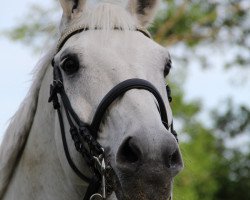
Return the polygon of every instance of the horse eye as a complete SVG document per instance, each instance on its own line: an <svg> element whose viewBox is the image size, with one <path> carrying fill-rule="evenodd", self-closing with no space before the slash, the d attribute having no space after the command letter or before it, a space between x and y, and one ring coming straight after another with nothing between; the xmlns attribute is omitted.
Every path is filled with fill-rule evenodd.
<svg viewBox="0 0 250 200"><path fill-rule="evenodd" d="M172 62L170 58L166 63L164 69L164 77L165 77L169 74L170 70L172 67Z"/></svg>
<svg viewBox="0 0 250 200"><path fill-rule="evenodd" d="M79 62L77 58L78 57L73 56L69 56L69 57L64 58L62 62L61 67L64 71L66 74L71 75L77 72L79 68Z"/></svg>

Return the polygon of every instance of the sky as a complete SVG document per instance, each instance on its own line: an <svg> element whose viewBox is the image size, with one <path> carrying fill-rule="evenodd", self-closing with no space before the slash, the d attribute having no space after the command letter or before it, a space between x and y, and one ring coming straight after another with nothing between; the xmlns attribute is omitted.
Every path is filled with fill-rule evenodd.
<svg viewBox="0 0 250 200"><path fill-rule="evenodd" d="M21 44L10 41L1 35L1 31L5 30L12 27L19 22L19 19L27 13L30 4L38 2L42 5L48 5L53 0L21 0L14 0L10 2L2 0L0 9L1 13L0 20L0 58L1 62L0 67L0 129L0 141L11 117L15 112L25 96L31 84L31 72L35 65L43 54L35 54L27 47ZM226 72L221 68L215 67L204 71L199 68L201 68L194 60L191 68L189 68L187 81L185 83L184 88L186 95L186 100L201 99L206 110L222 106L224 100L226 96L231 96L235 102L249 104L250 94L250 81L246 80L246 84L243 86L237 86L237 77L240 75L241 71L234 70ZM213 54L214 66L221 66L221 61L224 56L220 51L210 52L206 50L209 55ZM180 47L175 53L181 55L182 51ZM175 68L179 69L184 66L175 66Z"/></svg>
<svg viewBox="0 0 250 200"><path fill-rule="evenodd" d="M2 1L0 9L1 14L0 17L0 58L1 62L0 67L0 97L1 101L0 106L0 141L7 127L9 120L13 115L18 108L18 107L25 96L31 84L31 78L32 80L31 72L38 60L41 55L34 55L30 49L21 44L10 41L1 34L2 31L10 28L17 24L20 18L27 13L30 4L38 1L32 0L15 0L10 2L8 1ZM48 5L51 0L40 0L42 5Z"/></svg>

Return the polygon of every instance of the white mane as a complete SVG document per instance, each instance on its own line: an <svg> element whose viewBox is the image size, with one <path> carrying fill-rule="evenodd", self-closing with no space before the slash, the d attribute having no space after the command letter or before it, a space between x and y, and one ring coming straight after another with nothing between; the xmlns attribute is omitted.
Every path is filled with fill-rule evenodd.
<svg viewBox="0 0 250 200"><path fill-rule="evenodd" d="M121 6L115 4L107 3L100 3L94 6L90 6L86 7L84 11L80 13L69 23L65 20L63 19L61 23L61 25L60 29L62 35L73 27L77 27L79 26L83 27L87 27L92 30L96 29L96 28L104 30L112 30L115 28L119 28L125 31L128 30L135 30L139 25L135 16L133 16L125 9Z"/></svg>
<svg viewBox="0 0 250 200"><path fill-rule="evenodd" d="M21 104L18 110L12 118L10 123L6 131L0 147L0 199L3 194L5 189L9 182L13 173L15 167L21 155L28 137L33 121L37 106L37 102L40 88L42 80L49 65L51 61L51 58L54 54L54 48L46 55L38 63L34 71L34 80L30 89L27 95Z"/></svg>

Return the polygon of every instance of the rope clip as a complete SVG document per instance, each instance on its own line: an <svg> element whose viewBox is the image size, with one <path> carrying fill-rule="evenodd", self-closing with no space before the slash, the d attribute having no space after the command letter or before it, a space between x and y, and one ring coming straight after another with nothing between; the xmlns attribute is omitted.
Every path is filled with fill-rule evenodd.
<svg viewBox="0 0 250 200"><path fill-rule="evenodd" d="M106 198L106 176L105 178L106 174L106 166L104 156L104 154L100 154L98 157L94 156L94 158L97 168L99 171L101 175L101 183L102 191L102 195L98 193L94 194L90 197L90 200L105 200Z"/></svg>

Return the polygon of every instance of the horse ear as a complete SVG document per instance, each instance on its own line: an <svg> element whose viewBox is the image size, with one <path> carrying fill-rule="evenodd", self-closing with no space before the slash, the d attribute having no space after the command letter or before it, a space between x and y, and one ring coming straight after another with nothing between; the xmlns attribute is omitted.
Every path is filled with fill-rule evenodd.
<svg viewBox="0 0 250 200"><path fill-rule="evenodd" d="M63 18L68 20L67 21L73 20L71 19L74 18L75 15L83 11L86 1L87 0L59 0L63 10Z"/></svg>
<svg viewBox="0 0 250 200"><path fill-rule="evenodd" d="M141 26L146 27L152 22L155 16L160 0L129 0L128 7L128 9L132 15L136 15L137 18Z"/></svg>

